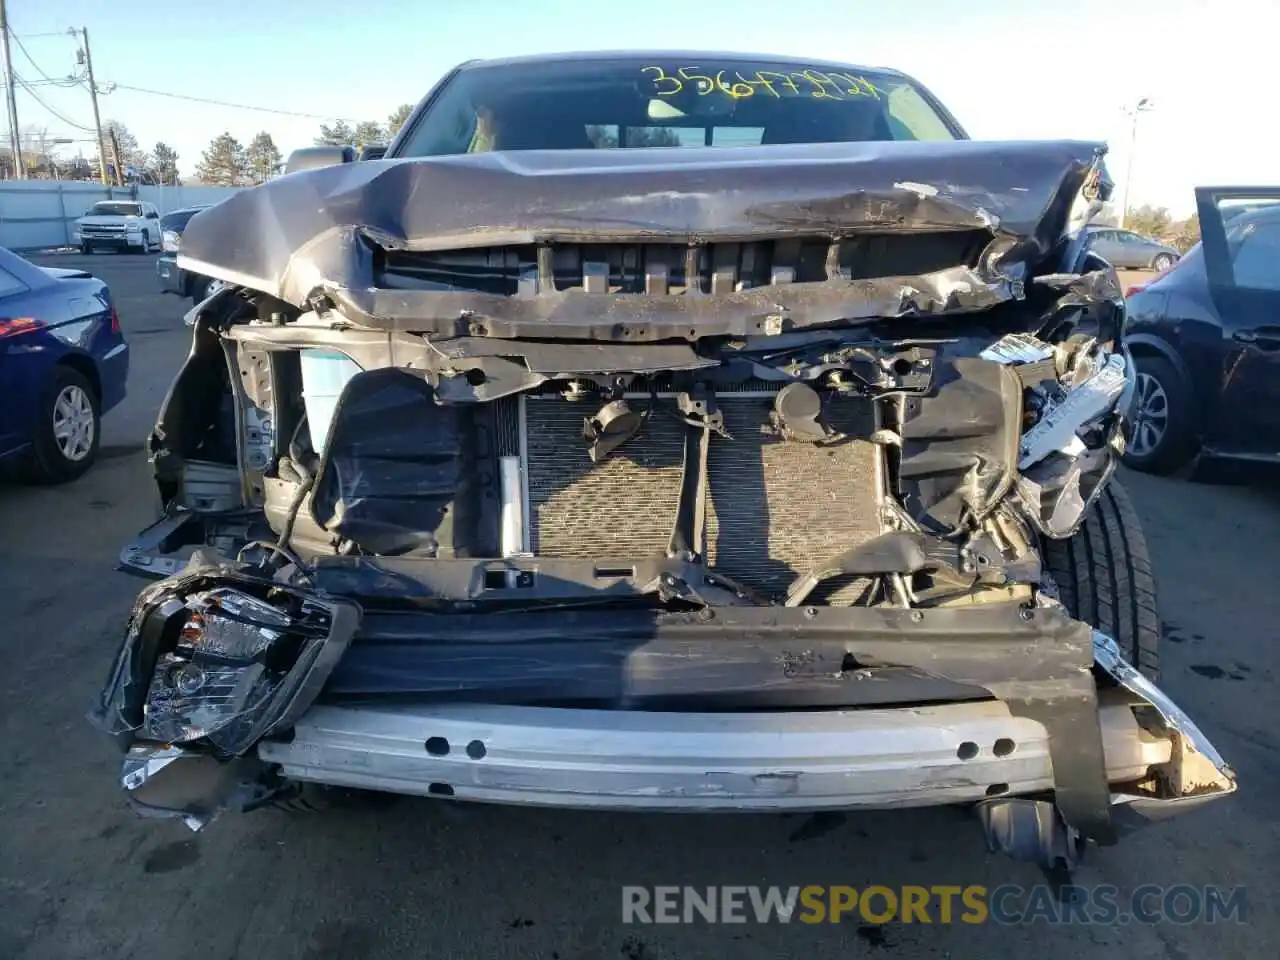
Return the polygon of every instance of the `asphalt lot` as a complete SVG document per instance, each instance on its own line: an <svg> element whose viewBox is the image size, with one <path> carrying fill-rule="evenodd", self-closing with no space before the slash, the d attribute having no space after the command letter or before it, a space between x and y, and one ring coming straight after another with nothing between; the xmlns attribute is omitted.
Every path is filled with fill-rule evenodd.
<svg viewBox="0 0 1280 960"><path fill-rule="evenodd" d="M557 960L686 960L702 957L1021 957L1032 951L1041 959L1275 957L1280 924L1267 908L1279 871L1276 675L1280 617L1280 496L1256 486L1212 486L1126 473L1152 547L1166 623L1164 686L1191 713L1236 768L1243 786L1239 795L1091 854L1075 878L1078 883L1247 885L1250 908L1245 925L1019 927L900 924L875 929L856 924L627 927L620 923L621 885L800 884L903 885L1039 883L1038 870L988 854L971 816L951 809L839 816L636 816L448 807L410 798L299 817L268 811L222 819L196 836L178 823L139 820L116 789L119 756L82 716L103 677L140 581L112 570L119 545L153 518L154 501L141 444L188 341L180 319L187 302L155 293L153 257L58 256L59 265L88 266L111 284L132 350L130 397L105 423L103 458L86 478L56 490L0 485L0 656L0 732L0 957L18 960L133 957L276 958L536 957Z"/></svg>

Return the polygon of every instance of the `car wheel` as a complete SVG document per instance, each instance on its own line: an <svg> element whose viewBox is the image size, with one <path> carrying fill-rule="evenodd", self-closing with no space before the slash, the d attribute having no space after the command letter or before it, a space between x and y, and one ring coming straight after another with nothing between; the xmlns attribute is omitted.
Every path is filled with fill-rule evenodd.
<svg viewBox="0 0 1280 960"><path fill-rule="evenodd" d="M31 481L44 484L63 483L80 477L88 470L96 458L100 442L100 408L98 398L89 380L76 370L58 365L41 401L40 411L26 473Z"/></svg>
<svg viewBox="0 0 1280 960"><path fill-rule="evenodd" d="M92 255L94 251L92 244L83 241L80 246L81 253L84 255Z"/></svg>
<svg viewBox="0 0 1280 960"><path fill-rule="evenodd" d="M204 277L200 277L192 280L191 285L191 295L193 304L200 304L209 294L210 282L210 278Z"/></svg>
<svg viewBox="0 0 1280 960"><path fill-rule="evenodd" d="M1137 375L1128 442L1122 459L1129 466L1146 472L1167 473L1184 464L1194 452L1194 432L1193 427L1194 405L1190 386L1170 362L1161 357L1141 356L1135 359Z"/></svg>
<svg viewBox="0 0 1280 960"><path fill-rule="evenodd" d="M1166 254L1159 254L1153 260L1151 266L1155 271L1162 272L1169 269L1174 264L1174 259L1172 255Z"/></svg>
<svg viewBox="0 0 1280 960"><path fill-rule="evenodd" d="M1072 616L1085 622L1114 639L1125 659L1151 680L1158 680L1161 631L1152 566L1141 524L1123 487L1114 478L1091 506L1078 532L1064 540L1043 540L1043 559L1059 591L1059 598Z"/></svg>

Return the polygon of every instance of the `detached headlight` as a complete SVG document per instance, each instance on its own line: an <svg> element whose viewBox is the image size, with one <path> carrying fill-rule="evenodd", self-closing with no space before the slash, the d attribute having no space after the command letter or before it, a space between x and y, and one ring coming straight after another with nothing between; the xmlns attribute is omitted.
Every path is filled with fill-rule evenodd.
<svg viewBox="0 0 1280 960"><path fill-rule="evenodd" d="M164 252L174 253L178 252L180 245L180 235L174 231L170 230L166 230L162 232L162 248Z"/></svg>
<svg viewBox="0 0 1280 960"><path fill-rule="evenodd" d="M174 650L158 657L143 709L142 734L148 738L171 743L206 738L221 750L235 754L247 747L310 637L314 638L321 623L308 628L268 603L225 587L193 595L185 601L186 618Z"/></svg>

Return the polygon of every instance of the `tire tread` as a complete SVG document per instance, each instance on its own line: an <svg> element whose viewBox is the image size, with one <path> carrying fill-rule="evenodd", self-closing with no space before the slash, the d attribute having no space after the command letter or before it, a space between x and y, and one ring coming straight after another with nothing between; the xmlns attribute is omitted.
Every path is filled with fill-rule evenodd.
<svg viewBox="0 0 1280 960"><path fill-rule="evenodd" d="M1113 479L1091 507L1078 533L1065 540L1045 540L1043 546L1043 559L1059 590L1060 600L1072 615L1114 638L1124 656L1150 679L1158 679L1161 630L1153 571L1142 526L1125 489Z"/></svg>

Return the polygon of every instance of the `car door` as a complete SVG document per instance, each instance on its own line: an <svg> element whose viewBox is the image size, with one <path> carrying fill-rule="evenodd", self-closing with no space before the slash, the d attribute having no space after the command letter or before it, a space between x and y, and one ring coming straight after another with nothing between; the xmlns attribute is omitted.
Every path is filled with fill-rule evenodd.
<svg viewBox="0 0 1280 960"><path fill-rule="evenodd" d="M1147 267L1152 255L1150 242L1134 233L1127 231L1121 230L1116 232L1117 248L1117 259L1113 262L1113 266L1131 269L1139 269Z"/></svg>
<svg viewBox="0 0 1280 960"><path fill-rule="evenodd" d="M30 388L27 382L28 365L22 361L29 335L34 329L33 318L24 316L25 295L29 289L18 279L0 266L0 457L26 441L25 418L27 410L25 399Z"/></svg>
<svg viewBox="0 0 1280 960"><path fill-rule="evenodd" d="M1094 233L1089 245L1091 250L1095 252L1113 266L1119 266L1115 259L1120 253L1119 245L1116 241L1116 230L1100 230Z"/></svg>
<svg viewBox="0 0 1280 960"><path fill-rule="evenodd" d="M1206 442L1219 453L1251 458L1280 458L1280 187L1260 188L1199 188L1196 195L1210 297L1222 320L1224 342L1221 375L1221 401L1216 422L1207 430Z"/></svg>

